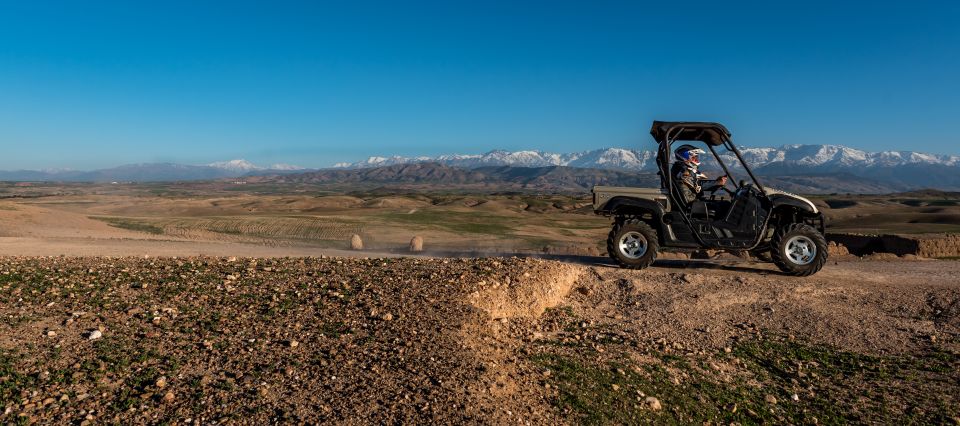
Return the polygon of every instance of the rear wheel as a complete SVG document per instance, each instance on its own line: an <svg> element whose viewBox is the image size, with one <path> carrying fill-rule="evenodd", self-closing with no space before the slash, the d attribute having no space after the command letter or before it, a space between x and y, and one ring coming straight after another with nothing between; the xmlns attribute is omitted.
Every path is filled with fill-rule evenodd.
<svg viewBox="0 0 960 426"><path fill-rule="evenodd" d="M607 242L607 249L609 256L622 267L632 269L641 269L650 266L655 260L659 247L656 231L646 223L635 220L618 221L609 234Z"/></svg>
<svg viewBox="0 0 960 426"><path fill-rule="evenodd" d="M777 231L771 242L771 256L774 263L786 274L797 276L809 276L820 270L827 260L827 244L822 234L810 225L795 223L783 227Z"/></svg>

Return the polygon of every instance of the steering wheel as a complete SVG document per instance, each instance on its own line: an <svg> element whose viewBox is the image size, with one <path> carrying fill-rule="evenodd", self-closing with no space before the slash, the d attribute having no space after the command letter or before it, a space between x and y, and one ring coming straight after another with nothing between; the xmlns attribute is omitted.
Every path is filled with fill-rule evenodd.
<svg viewBox="0 0 960 426"><path fill-rule="evenodd" d="M718 188L723 190L728 193L727 194L731 196L731 198L735 197L737 192L729 189L725 186L727 185L723 185Z"/></svg>
<svg viewBox="0 0 960 426"><path fill-rule="evenodd" d="M725 191L732 199L736 197L736 192L731 190L724 185L718 185L711 188L709 200L717 200L718 193L719 189Z"/></svg>

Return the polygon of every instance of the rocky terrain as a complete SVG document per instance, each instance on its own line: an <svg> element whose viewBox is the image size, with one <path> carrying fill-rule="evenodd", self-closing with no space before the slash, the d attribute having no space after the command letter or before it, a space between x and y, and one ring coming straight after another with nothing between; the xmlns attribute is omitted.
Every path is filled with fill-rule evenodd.
<svg viewBox="0 0 960 426"><path fill-rule="evenodd" d="M609 267L602 258L582 258L576 263L514 258L456 259L432 258L126 258L3 257L0 268L0 423L255 424L284 422L541 424L546 423L950 423L960 417L960 280L960 261L867 261L839 259L810 279L785 278L763 263L660 261L653 269L637 272Z"/></svg>

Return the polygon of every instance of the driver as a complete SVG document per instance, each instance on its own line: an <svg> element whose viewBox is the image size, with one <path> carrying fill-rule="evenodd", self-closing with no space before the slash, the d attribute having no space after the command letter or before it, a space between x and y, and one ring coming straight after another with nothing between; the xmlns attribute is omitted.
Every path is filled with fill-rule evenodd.
<svg viewBox="0 0 960 426"><path fill-rule="evenodd" d="M689 204L696 200L704 192L712 192L724 186L727 181L727 177L723 176L713 180L708 180L706 175L698 171L700 163L698 155L706 152L691 145L682 145L675 150L675 156L677 160L674 164L671 172L675 181L680 182L677 186L686 203Z"/></svg>

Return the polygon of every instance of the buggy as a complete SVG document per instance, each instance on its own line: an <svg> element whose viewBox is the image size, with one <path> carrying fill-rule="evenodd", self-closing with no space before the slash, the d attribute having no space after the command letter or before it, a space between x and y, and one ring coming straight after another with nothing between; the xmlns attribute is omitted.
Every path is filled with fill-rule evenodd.
<svg viewBox="0 0 960 426"><path fill-rule="evenodd" d="M641 269L653 264L659 250L719 250L751 253L756 258L772 262L787 275L808 276L820 270L827 260L827 245L824 235L824 215L810 200L801 196L763 186L732 141L730 132L721 124L706 122L668 122L654 121L651 133L658 146L656 158L660 188L641 188L598 186L593 188L594 213L612 217L614 223L607 240L607 250L610 257L624 268ZM744 173L749 179L740 180L734 188L718 187L709 195L702 194L689 205L682 195L671 171L672 145L680 141L702 144L712 155L717 173L727 176L729 182L736 182L733 172Z"/></svg>

